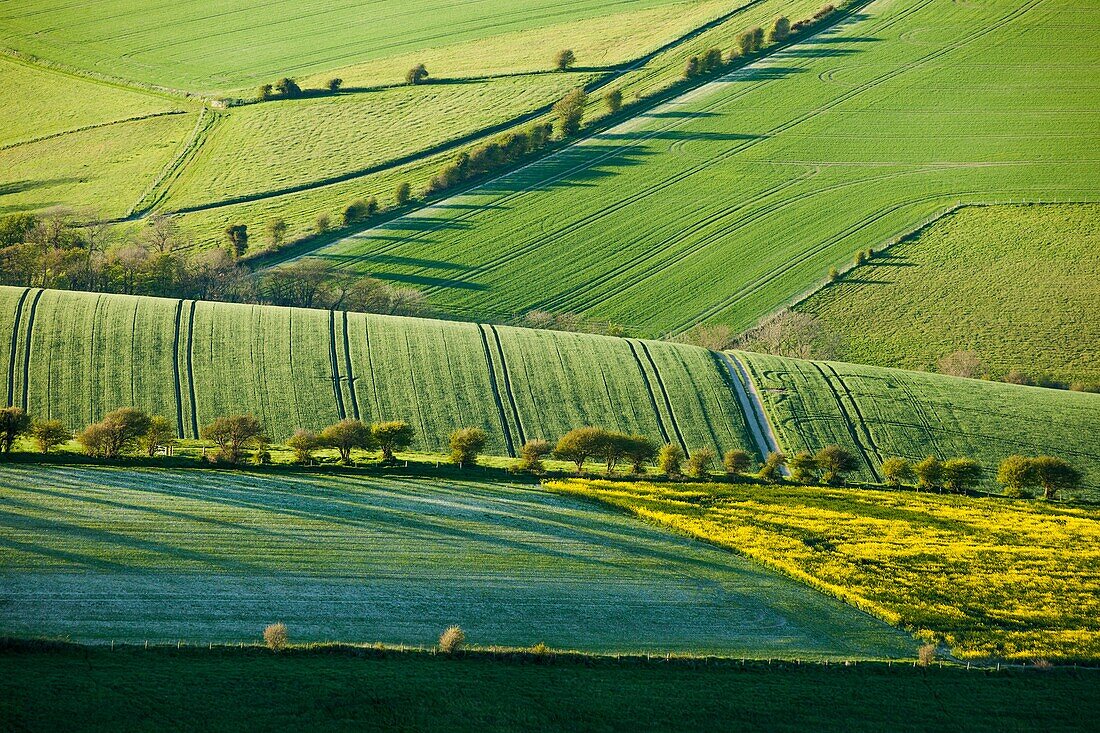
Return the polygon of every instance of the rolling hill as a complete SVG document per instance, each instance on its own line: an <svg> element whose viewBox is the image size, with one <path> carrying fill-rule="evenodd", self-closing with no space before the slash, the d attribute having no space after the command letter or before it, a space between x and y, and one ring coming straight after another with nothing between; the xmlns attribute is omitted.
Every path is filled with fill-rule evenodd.
<svg viewBox="0 0 1100 733"><path fill-rule="evenodd" d="M878 467L886 456L973 456L991 468L1008 454L1046 452L1069 459L1086 474L1085 496L1100 496L1100 454L1092 437L1100 425L1100 396L829 362L810 362L742 352L720 353L682 344L469 323L329 311L0 287L0 334L11 346L0 372L7 402L78 429L118 407L131 405L176 422L180 437L197 438L201 426L227 414L254 413L275 441L283 440L300 427L315 429L349 416L369 421L403 419L415 426L418 451L444 452L452 429L479 425L489 434L489 453L511 456L526 439L555 439L572 428L591 425L648 436L657 443L676 442L688 451L705 446L719 453L736 447L763 454L769 420L779 448L790 453L838 442L861 458L861 479L878 480ZM764 418L743 387L762 394Z"/></svg>

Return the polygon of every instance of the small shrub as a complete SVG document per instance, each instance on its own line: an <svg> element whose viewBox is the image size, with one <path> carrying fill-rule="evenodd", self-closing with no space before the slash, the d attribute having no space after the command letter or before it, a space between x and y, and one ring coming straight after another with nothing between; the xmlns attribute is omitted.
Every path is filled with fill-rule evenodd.
<svg viewBox="0 0 1100 733"><path fill-rule="evenodd" d="M833 283L837 282L840 278L840 274L838 270L835 266L831 266L828 272L827 278L829 283Z"/></svg>
<svg viewBox="0 0 1100 733"><path fill-rule="evenodd" d="M763 466L759 472L758 477L766 481L773 482L778 480L781 475L781 469L787 465L787 459L786 455L780 452L770 452L766 458Z"/></svg>
<svg viewBox="0 0 1100 733"><path fill-rule="evenodd" d="M806 451L799 451L790 458L788 464L791 474L791 478L795 481L802 483L815 483L818 478L818 464L813 455Z"/></svg>
<svg viewBox="0 0 1100 733"><path fill-rule="evenodd" d="M676 478L680 476L682 472L682 465L684 458L684 453L680 446L672 443L668 443L660 449L658 456L658 467L661 473L670 478Z"/></svg>
<svg viewBox="0 0 1100 733"><path fill-rule="evenodd" d="M407 182L401 182L396 186L394 199L395 198L395 205L399 207L406 205L410 200L411 196L411 185Z"/></svg>
<svg viewBox="0 0 1100 733"><path fill-rule="evenodd" d="M409 69L406 75L406 82L411 85L417 85L424 81L429 75L429 73L424 64L420 63Z"/></svg>
<svg viewBox="0 0 1100 733"><path fill-rule="evenodd" d="M301 88L293 79L284 77L275 83L275 92L281 96L287 98L296 98L301 96L302 92Z"/></svg>
<svg viewBox="0 0 1100 733"><path fill-rule="evenodd" d="M322 443L318 435L308 430L298 429L291 438L287 440L287 446L291 448L294 452L296 461L301 464L307 464L311 462L313 457L313 453Z"/></svg>
<svg viewBox="0 0 1100 733"><path fill-rule="evenodd" d="M920 666L927 667L931 665L935 658L936 654L936 644L923 644L918 651L918 662Z"/></svg>
<svg viewBox="0 0 1100 733"><path fill-rule="evenodd" d="M453 654L461 650L465 642L465 634L461 628L455 624L445 629L440 636L438 647L441 652L447 654Z"/></svg>
<svg viewBox="0 0 1100 733"><path fill-rule="evenodd" d="M456 465L463 466L471 466L476 465L478 456L484 448L487 441L487 436L484 430L478 427L467 427L456 430L451 433L449 441L451 462Z"/></svg>
<svg viewBox="0 0 1100 733"><path fill-rule="evenodd" d="M619 112L622 107L623 95L621 89L616 88L608 91L604 96L604 100L610 113L615 114Z"/></svg>
<svg viewBox="0 0 1100 733"><path fill-rule="evenodd" d="M692 451L687 461L685 470L686 474L692 478L699 479L705 479L709 477L711 468L716 458L714 451L709 448L704 447Z"/></svg>
<svg viewBox="0 0 1100 733"><path fill-rule="evenodd" d="M280 622L268 626L264 629L263 638L267 647L273 651L278 652L282 651L288 646L288 633L286 625Z"/></svg>
<svg viewBox="0 0 1100 733"><path fill-rule="evenodd" d="M587 100L587 96L582 87L571 91L554 104L552 110L558 122L559 135L563 138L571 136L579 132Z"/></svg>
<svg viewBox="0 0 1100 733"><path fill-rule="evenodd" d="M912 465L908 460L898 457L888 457L883 462L881 466L881 471L887 485L897 488L901 486L910 484L915 480L916 476Z"/></svg>
<svg viewBox="0 0 1100 733"><path fill-rule="evenodd" d="M332 78L327 82L326 86L329 92L334 93L339 91L343 84L343 80L340 78Z"/></svg>
<svg viewBox="0 0 1100 733"><path fill-rule="evenodd" d="M731 475L736 475L744 473L750 470L754 461L751 456L747 451L739 449L734 449L726 452L723 458L723 463L727 473Z"/></svg>
<svg viewBox="0 0 1100 733"><path fill-rule="evenodd" d="M60 420L35 420L30 429L29 433L42 453L48 454L51 448L66 442L72 437L72 433L64 427Z"/></svg>
<svg viewBox="0 0 1100 733"><path fill-rule="evenodd" d="M259 86L257 93L257 99L261 101L267 101L273 98L273 85L269 83Z"/></svg>
<svg viewBox="0 0 1100 733"><path fill-rule="evenodd" d="M539 656L549 656L552 652L549 646L541 641L530 647L530 653Z"/></svg>
<svg viewBox="0 0 1100 733"><path fill-rule="evenodd" d="M520 454L517 466L520 470L530 471L534 473L541 473L544 469L542 459L553 451L553 447L548 441L535 439L525 442L519 452Z"/></svg>
<svg viewBox="0 0 1100 733"><path fill-rule="evenodd" d="M331 219L329 215L324 213L318 215L315 221L315 229L318 234L323 234L331 229Z"/></svg>
<svg viewBox="0 0 1100 733"><path fill-rule="evenodd" d="M555 68L560 71L564 71L574 65L576 60L575 54L572 50L566 49L557 53L554 60Z"/></svg>

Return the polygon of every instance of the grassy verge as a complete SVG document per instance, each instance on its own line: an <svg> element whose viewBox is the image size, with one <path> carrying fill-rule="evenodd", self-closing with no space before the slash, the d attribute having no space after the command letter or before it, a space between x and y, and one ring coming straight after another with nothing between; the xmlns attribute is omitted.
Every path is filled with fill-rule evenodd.
<svg viewBox="0 0 1100 733"><path fill-rule="evenodd" d="M85 730L169 730L186 727L214 730L277 730L289 721L312 730L577 730L688 730L737 728L742 731L920 731L955 728L971 731L1076 730L1100 714L1096 672L1081 670L970 672L954 667L918 669L903 664L811 665L718 662L685 664L582 658L531 661L475 655L453 658L423 654L371 654L356 650L306 650L276 655L261 649L121 649L9 645L0 652L0 726L8 730L69 730L77 719Z"/></svg>

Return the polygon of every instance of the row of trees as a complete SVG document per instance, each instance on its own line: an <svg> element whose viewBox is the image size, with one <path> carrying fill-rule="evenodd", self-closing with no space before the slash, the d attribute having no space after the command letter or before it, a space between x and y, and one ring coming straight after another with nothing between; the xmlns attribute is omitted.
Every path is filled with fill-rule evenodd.
<svg viewBox="0 0 1100 733"><path fill-rule="evenodd" d="M725 56L720 48L711 48L702 54L689 57L684 67L684 77L688 79L711 75L722 70L737 59L759 53L765 46L765 39L772 44L785 41L794 33L800 33L805 31L824 20L835 11L835 6L827 5L817 12L813 17L794 24L785 16L776 18L767 32L759 26L747 30L739 35L736 40L736 46Z"/></svg>
<svg viewBox="0 0 1100 733"><path fill-rule="evenodd" d="M370 277L334 273L320 263L304 261L266 272L259 278L223 249L193 252L172 218L153 216L137 237L127 237L99 222L82 222L72 212L57 210L42 215L16 214L0 217L0 284L19 286L107 292L179 298L342 309L390 314L421 315L428 313L422 293L414 288L397 287ZM240 224L231 235L240 246L247 246L247 228Z"/></svg>
<svg viewBox="0 0 1100 733"><path fill-rule="evenodd" d="M427 188L429 194L438 193L475 178L503 169L544 148L551 139L553 128L549 123L538 123L519 131L507 133L467 151L463 151L452 161L443 166L430 181Z"/></svg>

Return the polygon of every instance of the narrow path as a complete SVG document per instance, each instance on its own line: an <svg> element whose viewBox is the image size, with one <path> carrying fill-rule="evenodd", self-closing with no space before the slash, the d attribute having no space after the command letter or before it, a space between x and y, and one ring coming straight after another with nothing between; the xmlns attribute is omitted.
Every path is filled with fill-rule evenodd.
<svg viewBox="0 0 1100 733"><path fill-rule="evenodd" d="M740 360L727 352L716 352L724 362L729 372L733 386L746 418L751 433L763 459L771 452L780 452L778 441L765 411L759 393ZM785 476L789 475L788 469L784 466L780 468L780 473Z"/></svg>

